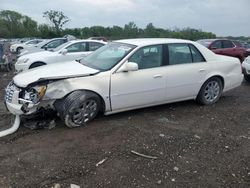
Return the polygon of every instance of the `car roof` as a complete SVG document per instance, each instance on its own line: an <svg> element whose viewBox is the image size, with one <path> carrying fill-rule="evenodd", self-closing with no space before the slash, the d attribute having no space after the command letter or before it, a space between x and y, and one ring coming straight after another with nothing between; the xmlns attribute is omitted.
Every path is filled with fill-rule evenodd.
<svg viewBox="0 0 250 188"><path fill-rule="evenodd" d="M83 42L94 42L106 44L108 42L98 40L84 39L79 39L75 40L72 40L68 42L70 43Z"/></svg>
<svg viewBox="0 0 250 188"><path fill-rule="evenodd" d="M118 42L125 43L138 46L143 46L156 44L169 43L193 43L193 41L185 40L181 39L165 38L138 38L136 39L124 39L115 41L113 42Z"/></svg>

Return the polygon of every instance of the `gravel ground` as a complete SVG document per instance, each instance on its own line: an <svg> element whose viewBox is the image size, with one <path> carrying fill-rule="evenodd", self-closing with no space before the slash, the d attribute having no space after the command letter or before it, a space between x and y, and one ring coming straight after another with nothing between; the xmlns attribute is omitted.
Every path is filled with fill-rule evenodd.
<svg viewBox="0 0 250 188"><path fill-rule="evenodd" d="M51 187L58 183L63 187L69 187L72 183L86 188L103 187L112 187L116 188L137 187L250 187L250 96L249 92L250 84L243 82L240 87L224 94L216 105L206 106L201 106L193 101L189 101L164 105L121 113L109 116L100 115L86 126L73 129L67 129L59 119L55 119L56 127L52 129L29 130L23 126L16 133L0 139L0 187L19 187L23 188L36 187ZM5 109L3 102L4 88L12 78L13 73L0 72L1 81L0 86L0 129L9 126L12 117ZM131 153L132 150L147 155L158 157L155 159L149 159ZM30 123L35 125L37 121L31 121L22 124ZM102 164L97 165L98 161Z"/></svg>

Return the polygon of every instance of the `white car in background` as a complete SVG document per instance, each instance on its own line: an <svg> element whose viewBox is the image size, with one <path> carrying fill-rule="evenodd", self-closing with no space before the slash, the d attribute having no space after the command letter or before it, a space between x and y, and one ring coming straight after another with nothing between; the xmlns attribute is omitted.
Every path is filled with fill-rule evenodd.
<svg viewBox="0 0 250 188"><path fill-rule="evenodd" d="M20 115L31 114L35 113L41 108L50 109L54 109L68 127L76 127L84 125L95 117L100 111L107 115L123 111L179 101L188 100L196 100L202 104L210 105L216 103L219 99L222 93L229 90L240 86L243 79L241 67L239 60L232 57L217 55L205 47L193 41L174 39L128 39L111 42L82 59L80 63L75 61L53 64L33 69L16 75L7 87L5 101L7 108L11 113L16 115L15 123L10 131L6 131L4 135L12 133L19 127L20 121Z"/></svg>
<svg viewBox="0 0 250 188"><path fill-rule="evenodd" d="M28 54L23 56L19 57L15 65L16 72L19 72L40 66L55 63L59 63L63 62L68 61L78 60L89 54L99 48L106 44L107 43L102 41L88 40L73 40L75 41L70 41L59 46L53 50L49 51L45 51Z"/></svg>
<svg viewBox="0 0 250 188"><path fill-rule="evenodd" d="M242 64L243 71L244 77L247 82L250 82L250 56L246 57Z"/></svg>
<svg viewBox="0 0 250 188"><path fill-rule="evenodd" d="M59 46L69 41L67 38L55 38L48 40L49 39L42 41L44 42L39 43L36 45L30 46L26 46L23 48L18 56L18 57L23 56L23 55L32 53L41 51L50 50L51 50L58 47Z"/></svg>
<svg viewBox="0 0 250 188"><path fill-rule="evenodd" d="M22 43L16 43L11 45L10 47L10 51L13 53L20 53L20 52L22 49L30 47L39 43L43 41L42 39L32 39L34 40L30 40L26 42Z"/></svg>

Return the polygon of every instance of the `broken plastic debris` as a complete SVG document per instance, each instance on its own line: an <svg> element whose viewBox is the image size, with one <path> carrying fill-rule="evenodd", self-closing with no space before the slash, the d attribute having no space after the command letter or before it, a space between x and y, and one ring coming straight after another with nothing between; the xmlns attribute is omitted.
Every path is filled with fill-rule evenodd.
<svg viewBox="0 0 250 188"><path fill-rule="evenodd" d="M80 188L80 186L75 184L71 184L70 187L71 188Z"/></svg>
<svg viewBox="0 0 250 188"><path fill-rule="evenodd" d="M97 167L102 164L108 159L106 158L102 159L104 160L99 161L96 165L96 167Z"/></svg>
<svg viewBox="0 0 250 188"><path fill-rule="evenodd" d="M131 150L131 154L132 153L139 156L150 159L157 159L157 157L143 154L139 153L135 151Z"/></svg>

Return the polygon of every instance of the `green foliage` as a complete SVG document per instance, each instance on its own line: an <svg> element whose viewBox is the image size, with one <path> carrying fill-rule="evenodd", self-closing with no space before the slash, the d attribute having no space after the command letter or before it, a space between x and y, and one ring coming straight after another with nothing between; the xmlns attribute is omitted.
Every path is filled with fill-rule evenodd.
<svg viewBox="0 0 250 188"><path fill-rule="evenodd" d="M36 36L37 34L37 22L33 20L29 17L28 16L24 16L21 14L17 12L9 10L2 10L4 11L0 11L0 37L4 37L8 38L13 37L22 37L31 36L29 37Z"/></svg>
<svg viewBox="0 0 250 188"><path fill-rule="evenodd" d="M76 36L78 38L85 38L98 36L102 36L106 37L111 40L126 38L160 38L179 38L184 39L195 40L207 38L216 38L216 35L210 32L203 32L203 31L191 28L178 29L178 28L172 30L154 27L153 23L149 23L144 29L138 27L134 22L130 22L123 27L117 26L108 27L98 26L75 28L69 29L71 28L62 29L65 24L69 21L69 18L62 12L50 10L43 13L43 17L47 18L52 24L52 26L45 24L38 25L36 21L32 20L30 17L26 16L14 11L4 10L0 12L0 38L37 37L46 38L50 38L59 37L68 34Z"/></svg>

